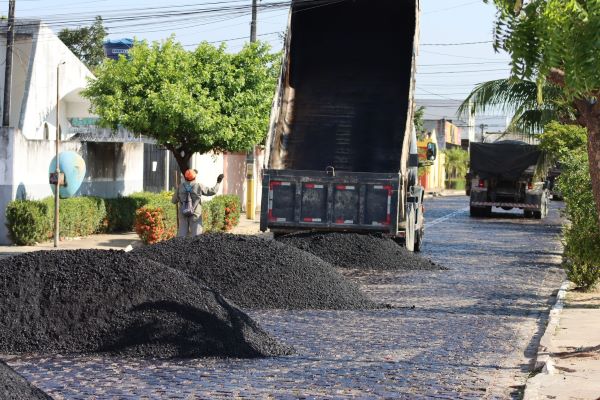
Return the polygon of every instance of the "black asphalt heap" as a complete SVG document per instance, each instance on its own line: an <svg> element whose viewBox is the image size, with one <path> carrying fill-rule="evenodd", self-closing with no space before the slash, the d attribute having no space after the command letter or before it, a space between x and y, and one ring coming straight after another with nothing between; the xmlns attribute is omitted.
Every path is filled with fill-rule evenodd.
<svg viewBox="0 0 600 400"><path fill-rule="evenodd" d="M52 400L52 398L37 388L33 386L25 379L15 372L3 362L0 360L0 399L5 400Z"/></svg>
<svg viewBox="0 0 600 400"><path fill-rule="evenodd" d="M222 234L208 234L193 238L177 238L133 251L135 253L184 271L202 280L209 286L242 307L264 309L352 309L373 308L375 305L363 295L355 284L347 280L336 271L334 267L317 257L291 246L253 236Z"/></svg>
<svg viewBox="0 0 600 400"><path fill-rule="evenodd" d="M439 270L443 268L429 260L409 251L397 244L394 240L378 235L369 235L353 233L345 233L329 232L325 233L313 232L302 232L283 236L276 239L285 244L296 247L307 252L311 253L340 268L386 270Z"/></svg>
<svg viewBox="0 0 600 400"><path fill-rule="evenodd" d="M223 357L255 357L281 355L289 352L266 333L244 313L229 303L220 295L184 273L138 256L118 251L78 250L74 251L42 251L0 260L0 292L6 297L0 304L0 353L110 353L127 356L156 357L160 358L212 356Z"/></svg>

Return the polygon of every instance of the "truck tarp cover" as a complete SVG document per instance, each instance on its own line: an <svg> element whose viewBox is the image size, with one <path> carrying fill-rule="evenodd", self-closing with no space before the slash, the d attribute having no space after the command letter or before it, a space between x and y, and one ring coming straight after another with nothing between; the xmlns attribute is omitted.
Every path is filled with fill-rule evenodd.
<svg viewBox="0 0 600 400"><path fill-rule="evenodd" d="M507 141L503 142L489 144L481 143L472 143L470 154L471 171L477 173L482 179L499 178L509 180L517 180L528 167L536 164L541 153L537 146L531 145L516 141Z"/></svg>

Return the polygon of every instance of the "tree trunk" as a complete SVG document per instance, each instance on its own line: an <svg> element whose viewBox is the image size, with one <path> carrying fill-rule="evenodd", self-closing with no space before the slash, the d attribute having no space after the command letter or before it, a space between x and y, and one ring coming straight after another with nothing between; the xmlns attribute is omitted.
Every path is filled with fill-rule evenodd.
<svg viewBox="0 0 600 400"><path fill-rule="evenodd" d="M166 148L172 152L182 174L184 174L186 170L190 168L189 162L193 154L188 152L184 150L177 149L172 146L166 146Z"/></svg>
<svg viewBox="0 0 600 400"><path fill-rule="evenodd" d="M586 100L581 99L575 102L576 107L580 113L579 122L588 129L588 149L589 167L592 186L593 194L598 215L598 223L600 224L600 103L592 104Z"/></svg>
<svg viewBox="0 0 600 400"><path fill-rule="evenodd" d="M588 125L588 145L589 167L595 203L599 218L599 225L600 223L600 121L596 121L595 124Z"/></svg>

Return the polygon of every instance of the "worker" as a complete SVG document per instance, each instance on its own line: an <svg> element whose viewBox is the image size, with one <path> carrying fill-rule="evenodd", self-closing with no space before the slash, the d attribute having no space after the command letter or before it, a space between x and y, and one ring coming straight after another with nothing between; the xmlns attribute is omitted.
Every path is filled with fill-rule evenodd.
<svg viewBox="0 0 600 400"><path fill-rule="evenodd" d="M220 174L215 185L211 189L197 182L196 183L197 171L192 169L187 169L184 174L184 180L179 186L173 195L172 200L173 204L178 204L178 218L179 224L178 237L194 236L201 235L202 229L201 196L212 196L216 194L223 179L224 175Z"/></svg>

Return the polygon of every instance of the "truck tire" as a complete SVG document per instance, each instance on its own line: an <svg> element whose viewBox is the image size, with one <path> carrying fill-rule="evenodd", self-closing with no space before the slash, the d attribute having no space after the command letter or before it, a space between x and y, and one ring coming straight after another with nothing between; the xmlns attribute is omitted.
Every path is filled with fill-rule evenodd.
<svg viewBox="0 0 600 400"><path fill-rule="evenodd" d="M411 206L409 207L407 215L406 225L405 238L405 246L408 251L414 252L415 250L416 233L415 228L416 224L415 219L415 213Z"/></svg>
<svg viewBox="0 0 600 400"><path fill-rule="evenodd" d="M476 207L470 206L470 216L473 217L486 217L490 215L491 213L491 206L485 207Z"/></svg>
<svg viewBox="0 0 600 400"><path fill-rule="evenodd" d="M416 231L415 236L414 252L419 252L422 250L422 246L424 235L424 229L419 229L421 230Z"/></svg>

